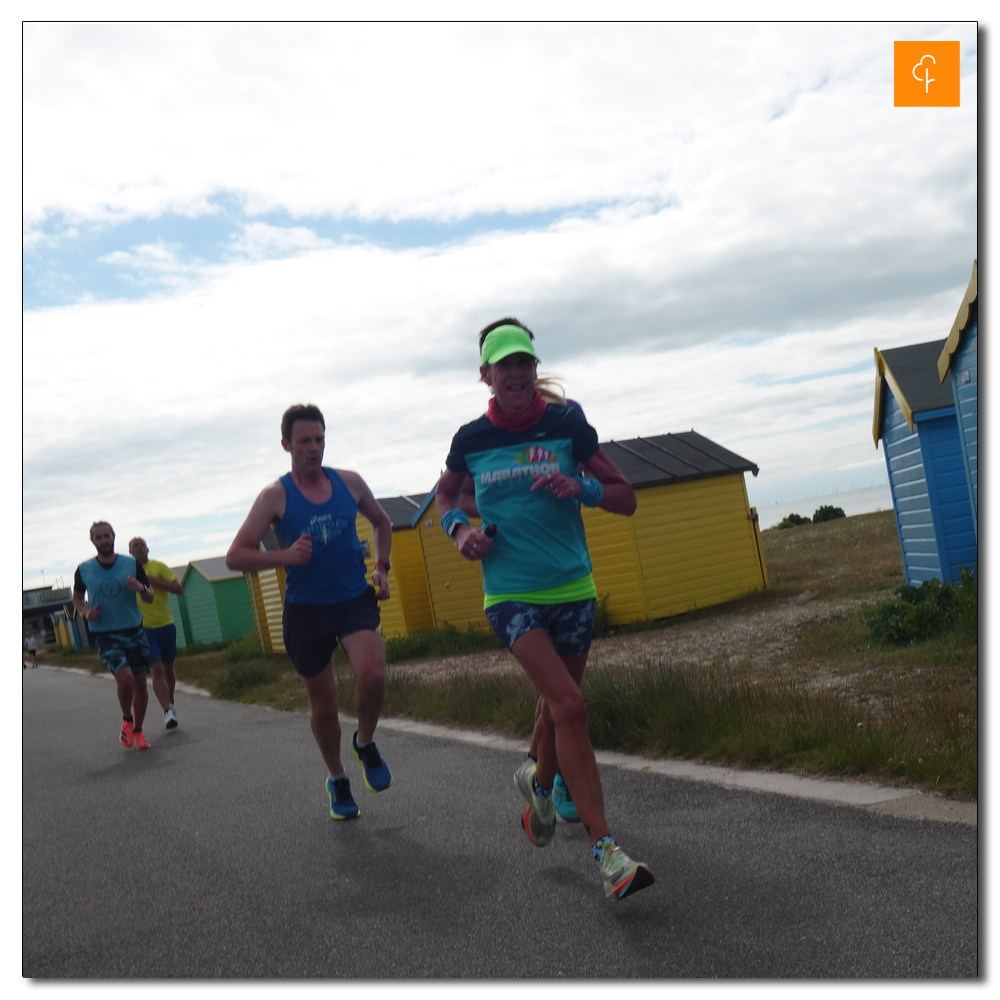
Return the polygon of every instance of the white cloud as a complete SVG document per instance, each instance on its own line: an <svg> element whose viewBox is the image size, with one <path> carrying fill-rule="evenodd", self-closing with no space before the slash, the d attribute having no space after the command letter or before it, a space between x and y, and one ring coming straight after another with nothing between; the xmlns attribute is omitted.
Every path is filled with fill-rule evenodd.
<svg viewBox="0 0 1000 1000"><path fill-rule="evenodd" d="M75 223L211 211L213 194L236 194L253 210L441 221L479 213L598 207L544 227L483 235L435 249L397 250L324 240L310 228L253 221L228 245L230 260L207 265L164 237L109 251L106 262L162 289L144 299L31 310L24 317L25 564L70 567L87 555L86 528L96 516L111 518L121 534L186 518L192 556L225 539L228 526L198 527L198 517L217 514L234 531L257 490L287 467L277 433L279 414L293 401L314 401L327 412L331 462L358 469L381 495L429 490L441 467L452 432L486 403L476 379L475 331L501 314L516 314L536 331L544 368L562 373L604 440L693 428L759 464L763 481L861 468L871 463L872 350L946 336L976 252L976 76L964 80L962 109L893 109L891 100L893 25L258 26L29 24L25 28L25 214L28 242L45 240L40 221L58 211ZM948 29L970 49L974 25Z"/></svg>

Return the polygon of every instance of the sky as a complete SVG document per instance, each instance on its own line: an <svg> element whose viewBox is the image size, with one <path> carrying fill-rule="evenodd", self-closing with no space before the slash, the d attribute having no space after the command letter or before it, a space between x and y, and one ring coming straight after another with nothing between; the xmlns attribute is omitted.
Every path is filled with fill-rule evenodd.
<svg viewBox="0 0 1000 1000"><path fill-rule="evenodd" d="M86 535L92 520L111 520L123 552L130 536L143 534L154 557L173 565L224 553L259 490L289 468L279 433L280 414L293 402L314 402L327 416L327 464L359 471L378 496L423 493L438 479L454 431L484 410L489 391L478 381L477 331L499 316L514 315L534 330L542 371L559 374L604 441L693 429L760 466L746 487L758 505L886 483L884 458L872 441L873 351L947 337L977 256L977 35L973 22L873 24L25 24L23 31L23 495L23 586L70 581L75 565L94 554ZM893 40L960 40L961 108L893 108Z"/></svg>

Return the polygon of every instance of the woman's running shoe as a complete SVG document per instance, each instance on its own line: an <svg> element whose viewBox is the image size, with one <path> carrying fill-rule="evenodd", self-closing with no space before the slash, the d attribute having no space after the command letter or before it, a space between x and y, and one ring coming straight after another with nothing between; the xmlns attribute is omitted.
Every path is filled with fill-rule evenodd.
<svg viewBox="0 0 1000 1000"><path fill-rule="evenodd" d="M120 741L123 746L130 749L134 743L134 734L133 736L134 721L123 721L120 736Z"/></svg>
<svg viewBox="0 0 1000 1000"><path fill-rule="evenodd" d="M634 861L610 838L606 838L601 845L602 850L601 857L597 859L604 882L605 895L620 900L653 884L655 880L651 871L644 863Z"/></svg>
<svg viewBox="0 0 1000 1000"><path fill-rule="evenodd" d="M134 733L133 739L135 748L139 750L145 750L150 748L150 744L146 738L144 733L140 731Z"/></svg>
<svg viewBox="0 0 1000 1000"><path fill-rule="evenodd" d="M349 778L345 777L335 780L328 776L326 783L326 791L328 796L330 817L336 820L342 820L355 818L359 816L360 811L351 793Z"/></svg>
<svg viewBox="0 0 1000 1000"><path fill-rule="evenodd" d="M534 846L541 847L547 846L553 838L556 823L555 812L552 795L542 796L536 794L533 786L536 766L533 761L528 767L518 770L515 779L518 789L529 804L521 819L521 823L530 841Z"/></svg>
<svg viewBox="0 0 1000 1000"><path fill-rule="evenodd" d="M555 808L557 821L570 824L579 823L580 819L578 812L569 790L561 773L557 773L554 780L552 795Z"/></svg>

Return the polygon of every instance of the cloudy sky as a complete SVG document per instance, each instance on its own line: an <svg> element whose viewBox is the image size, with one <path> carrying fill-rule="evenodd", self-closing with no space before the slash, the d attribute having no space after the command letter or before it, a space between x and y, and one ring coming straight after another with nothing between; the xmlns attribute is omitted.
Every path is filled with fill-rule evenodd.
<svg viewBox="0 0 1000 1000"><path fill-rule="evenodd" d="M535 331L543 370L560 374L604 440L694 429L760 465L747 490L755 504L885 482L883 458L872 443L873 350L946 337L977 254L977 39L973 23L800 25L25 25L23 39L24 585L50 582L93 554L86 531L96 517L112 520L121 543L142 532L156 557L174 564L224 552L258 491L289 466L279 442L280 413L292 402L316 402L327 416L329 464L359 470L379 496L425 492L435 483L455 429L482 411L488 395L477 379L476 332L501 314L515 314ZM961 108L893 108L893 40L960 40Z"/></svg>

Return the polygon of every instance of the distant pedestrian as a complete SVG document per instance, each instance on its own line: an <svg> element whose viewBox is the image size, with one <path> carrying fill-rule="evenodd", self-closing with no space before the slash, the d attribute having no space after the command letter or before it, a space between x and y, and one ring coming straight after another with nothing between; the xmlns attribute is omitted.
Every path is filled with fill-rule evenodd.
<svg viewBox="0 0 1000 1000"><path fill-rule="evenodd" d="M133 595L137 593L147 605L154 600L153 590L144 572L132 556L116 554L114 550L115 533L108 522L98 521L91 526L90 537L98 556L79 565L75 573L73 604L86 620L101 660L114 677L123 718L119 739L123 746L145 750L150 746L142 730L148 699L146 678L150 671L149 647L142 625L142 618Z"/></svg>
<svg viewBox="0 0 1000 1000"><path fill-rule="evenodd" d="M24 649L29 655L33 668L37 668L37 664L36 649L37 651L36 641L33 635L30 631L26 631L23 642ZM26 668L26 663L23 659L23 668Z"/></svg>
<svg viewBox="0 0 1000 1000"><path fill-rule="evenodd" d="M226 564L231 569L246 571L287 566L283 634L285 647L304 684L309 699L311 729L329 773L326 784L330 816L340 821L360 815L340 756L341 733L332 657L339 640L357 679L355 701L358 729L351 742L352 753L362 766L365 786L371 792L385 791L392 783L392 774L375 745L374 734L385 695L385 655L377 601L389 598L388 575L392 532L391 521L361 477L355 472L324 467L325 424L321 411L313 405L295 405L284 413L281 424L282 446L291 456L291 471L261 491L227 553ZM367 584L365 559L355 527L358 511L372 523L376 561L371 587ZM289 545L276 551L260 551L259 544L271 526L282 534Z"/></svg>
<svg viewBox="0 0 1000 1000"><path fill-rule="evenodd" d="M145 602L141 595L137 595L137 604L142 616L142 622L150 650L153 691L164 712L165 729L170 730L178 727L178 718L174 702L176 679L174 669L176 653L176 627L169 607L168 594L183 595L183 586L169 567L160 561L150 559L148 547L144 539L137 537L129 541L129 552L144 571L154 592L152 603Z"/></svg>

